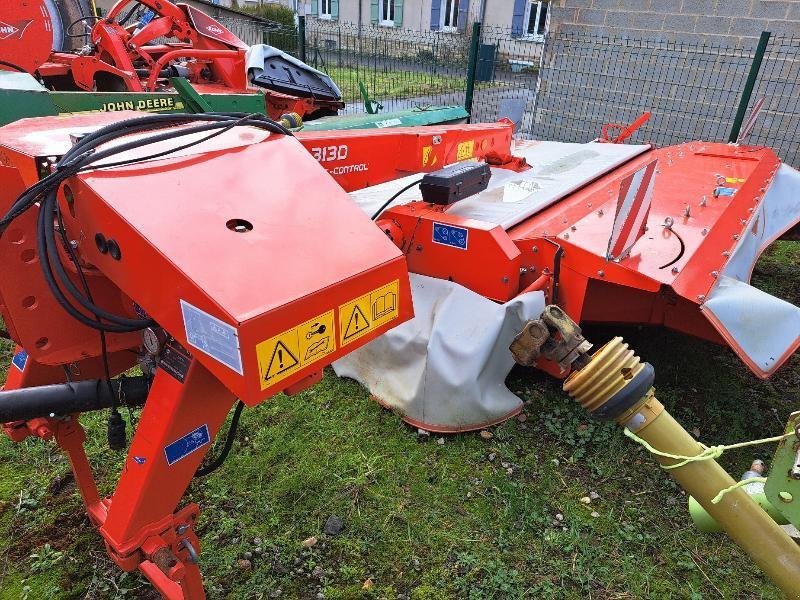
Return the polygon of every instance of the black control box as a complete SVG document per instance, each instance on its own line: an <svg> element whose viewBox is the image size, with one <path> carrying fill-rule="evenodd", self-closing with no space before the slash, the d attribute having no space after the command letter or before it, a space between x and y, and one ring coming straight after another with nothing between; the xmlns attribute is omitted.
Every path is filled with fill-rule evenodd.
<svg viewBox="0 0 800 600"><path fill-rule="evenodd" d="M486 189L491 175L489 164L469 161L454 164L434 172L429 173L424 176L420 185L420 189L425 202L440 205L449 205L478 193Z"/></svg>

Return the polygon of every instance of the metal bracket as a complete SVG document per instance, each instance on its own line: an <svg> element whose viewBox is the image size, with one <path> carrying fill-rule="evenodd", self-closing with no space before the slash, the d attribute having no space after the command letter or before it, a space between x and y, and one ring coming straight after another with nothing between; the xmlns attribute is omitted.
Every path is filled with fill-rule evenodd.
<svg viewBox="0 0 800 600"><path fill-rule="evenodd" d="M778 444L773 460L769 476L765 488L765 493L772 506L782 514L795 528L800 528L800 410L791 415L786 428L787 437Z"/></svg>

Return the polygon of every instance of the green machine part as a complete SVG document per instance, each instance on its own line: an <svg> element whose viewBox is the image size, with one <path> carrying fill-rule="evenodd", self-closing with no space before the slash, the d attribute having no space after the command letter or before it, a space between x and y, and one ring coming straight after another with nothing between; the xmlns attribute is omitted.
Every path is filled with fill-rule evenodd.
<svg viewBox="0 0 800 600"><path fill-rule="evenodd" d="M154 92L150 93L120 92L53 91L44 88L31 74L6 71L0 71L0 125L4 125L22 118L52 115L91 112L109 112L129 110L164 113L237 112L253 113L265 111L265 100L262 93L242 94L198 94L187 81L177 81L176 92Z"/></svg>
<svg viewBox="0 0 800 600"><path fill-rule="evenodd" d="M694 524L700 531L707 532L721 532L722 528L717 522L694 498L690 496L688 505L690 515ZM780 525L786 525L788 521L783 514L776 509L769 501L763 492L750 494L750 497L774 520ZM749 484L752 485L760 485L758 484Z"/></svg>
<svg viewBox="0 0 800 600"><path fill-rule="evenodd" d="M265 111L265 99L261 92L249 94L199 94L186 79L177 78L170 80L176 91L146 93L122 92L51 91L45 88L30 74L0 70L0 126L13 122L22 118L89 112L112 112L126 110L166 113L235 112L256 113ZM381 114L360 114L331 116L304 123L302 131L317 131L405 127L464 123L470 115L462 106L442 106L438 107L421 107Z"/></svg>
<svg viewBox="0 0 800 600"><path fill-rule="evenodd" d="M790 417L786 430L787 437L780 441L774 455L770 472L765 487L765 495L772 506L790 523L796 528L800 529L800 411L793 413Z"/></svg>
<svg viewBox="0 0 800 600"><path fill-rule="evenodd" d="M316 131L405 127L452 124L465 123L470 114L461 106L435 106L433 107L421 107L386 113L370 114L361 113L357 114L323 117L303 124L302 131Z"/></svg>
<svg viewBox="0 0 800 600"><path fill-rule="evenodd" d="M779 525L791 524L796 528L800 528L800 438L797 434L800 430L800 411L792 414L786 428L786 437L780 441L773 458L771 471L765 483L756 482L743 486L751 498ZM723 529L694 498L690 497L688 505L691 517L697 529L707 532L717 532Z"/></svg>

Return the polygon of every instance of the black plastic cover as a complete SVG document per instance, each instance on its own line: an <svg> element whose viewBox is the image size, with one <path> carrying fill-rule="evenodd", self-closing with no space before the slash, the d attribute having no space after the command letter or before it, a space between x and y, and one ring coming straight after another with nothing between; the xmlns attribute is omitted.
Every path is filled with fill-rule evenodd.
<svg viewBox="0 0 800 600"><path fill-rule="evenodd" d="M262 72L251 79L253 84L287 94L302 98L312 98L330 101L341 101L341 94L336 86L328 76L298 62L292 62L281 56L275 55L266 57Z"/></svg>
<svg viewBox="0 0 800 600"><path fill-rule="evenodd" d="M480 192L486 189L492 173L488 164L469 161L454 164L434 172L424 175L420 187L424 202L440 205L449 205Z"/></svg>

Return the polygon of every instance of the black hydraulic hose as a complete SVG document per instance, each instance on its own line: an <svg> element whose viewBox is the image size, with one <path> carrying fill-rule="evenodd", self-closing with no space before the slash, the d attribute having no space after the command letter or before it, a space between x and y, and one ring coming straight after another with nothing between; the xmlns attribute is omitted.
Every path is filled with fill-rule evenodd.
<svg viewBox="0 0 800 600"><path fill-rule="evenodd" d="M235 440L235 435L238 428L239 421L244 405L243 401L239 400L235 408L227 434L224 446L218 457L208 464L202 467L198 468L194 475L195 478L203 477L218 469L225 461L230 451Z"/></svg>
<svg viewBox="0 0 800 600"><path fill-rule="evenodd" d="M143 376L123 377L111 381L111 387L105 379L84 380L79 382L22 388L14 390L0 391L0 423L6 423L56 415L62 415L106 409L118 402L119 398L124 399L124 404L130 406L141 406L145 403L150 385L150 378Z"/></svg>
<svg viewBox="0 0 800 600"><path fill-rule="evenodd" d="M389 205L404 192L421 183L423 179L420 179L413 182L402 188L391 197L372 215L371 220L375 220L383 211Z"/></svg>
<svg viewBox="0 0 800 600"><path fill-rule="evenodd" d="M37 248L43 275L50 289L60 306L75 319L89 327L103 331L122 333L139 330L153 324L151 319L133 319L111 313L97 306L85 291L78 290L61 262L55 231L55 219L59 218L57 192L62 182L80 172L131 164L162 157L204 142L237 126L252 126L283 135L292 135L290 131L263 114L231 113L210 113L206 114L151 115L127 120L104 127L84 137L71 147L56 164L54 172L43 178L20 195L0 222L0 236L14 219L36 204L40 204L37 225ZM103 164L96 164L107 158L145 146L207 132L203 137L149 155ZM102 145L122 137L163 129L168 130L101 149ZM67 246L67 255L80 272L80 266L74 253ZM62 243L69 244L62 227L61 237ZM195 123L189 127L175 127Z"/></svg>
<svg viewBox="0 0 800 600"><path fill-rule="evenodd" d="M27 73L27 70L16 64L5 60L0 59L0 65L8 67L19 72L26 73Z"/></svg>

